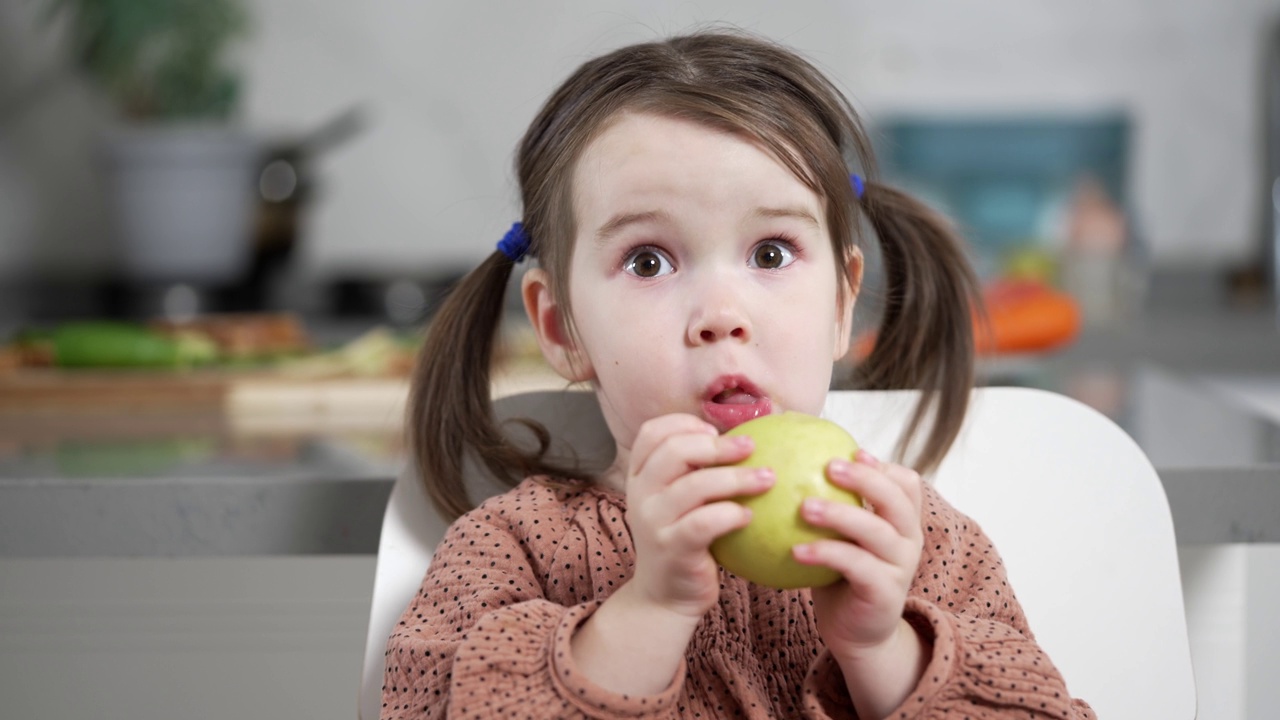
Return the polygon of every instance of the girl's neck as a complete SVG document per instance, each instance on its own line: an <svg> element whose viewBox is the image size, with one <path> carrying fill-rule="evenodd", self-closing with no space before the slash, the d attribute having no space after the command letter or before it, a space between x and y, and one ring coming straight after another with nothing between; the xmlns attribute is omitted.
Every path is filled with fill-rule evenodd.
<svg viewBox="0 0 1280 720"><path fill-rule="evenodd" d="M620 449L617 457L612 464L597 477L596 483L600 488L622 494L626 492L626 468L627 462L622 456L626 454Z"/></svg>

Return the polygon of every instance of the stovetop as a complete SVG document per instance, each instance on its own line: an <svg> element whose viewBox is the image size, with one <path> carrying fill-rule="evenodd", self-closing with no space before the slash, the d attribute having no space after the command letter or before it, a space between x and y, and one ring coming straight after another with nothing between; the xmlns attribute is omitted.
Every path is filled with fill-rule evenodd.
<svg viewBox="0 0 1280 720"><path fill-rule="evenodd" d="M177 282L138 282L111 278L82 280L68 279L0 283L0 340L19 328L90 319L146 321L157 318L179 319L213 313L291 312L318 322L364 322L403 327L418 325L430 317L458 276L449 273L429 276L375 277L350 275L305 282L283 283L269 287L247 283L212 285Z"/></svg>

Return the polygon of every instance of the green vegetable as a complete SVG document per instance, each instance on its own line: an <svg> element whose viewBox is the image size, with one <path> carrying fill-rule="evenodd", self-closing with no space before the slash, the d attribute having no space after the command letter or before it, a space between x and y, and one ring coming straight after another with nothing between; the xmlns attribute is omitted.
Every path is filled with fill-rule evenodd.
<svg viewBox="0 0 1280 720"><path fill-rule="evenodd" d="M65 324L53 329L52 340L56 365L63 367L177 368L214 361L217 357L217 349L214 343L205 336L193 334L167 336L136 325L107 322L81 322Z"/></svg>

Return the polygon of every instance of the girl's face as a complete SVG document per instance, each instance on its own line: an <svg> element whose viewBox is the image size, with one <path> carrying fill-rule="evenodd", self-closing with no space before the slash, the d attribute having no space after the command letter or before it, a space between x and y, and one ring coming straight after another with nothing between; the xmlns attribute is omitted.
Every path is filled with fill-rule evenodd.
<svg viewBox="0 0 1280 720"><path fill-rule="evenodd" d="M587 147L577 165L574 182L576 234L569 272L569 291L576 337L565 337L556 327L557 312L544 271L527 272L523 294L545 355L564 377L594 382L605 418L618 444L618 466L623 468L640 425L667 413L691 413L724 431L755 416L791 410L819 414L829 387L833 365L848 349L852 306L861 274L860 256L839 271L853 281L852 292L838 293L836 260L830 240L823 201L772 156L748 140L689 121L647 114L624 114Z"/></svg>

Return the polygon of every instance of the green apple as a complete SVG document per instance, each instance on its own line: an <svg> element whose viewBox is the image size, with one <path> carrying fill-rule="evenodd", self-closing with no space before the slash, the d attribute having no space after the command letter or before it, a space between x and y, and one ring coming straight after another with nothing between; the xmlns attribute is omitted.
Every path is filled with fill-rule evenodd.
<svg viewBox="0 0 1280 720"><path fill-rule="evenodd" d="M801 503L810 496L863 506L860 496L831 484L826 475L826 467L833 458L852 459L859 446L849 433L836 423L799 412L783 412L753 419L728 431L726 436L749 435L755 442L754 452L736 466L772 468L776 477L776 483L764 493L734 499L752 510L752 519L747 526L716 539L711 546L712 555L727 570L754 583L781 589L822 586L839 580L839 574L829 568L799 564L794 560L791 550L794 545L838 535L807 522L800 515Z"/></svg>

